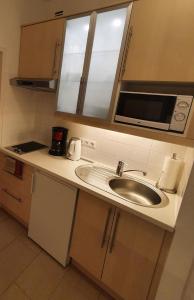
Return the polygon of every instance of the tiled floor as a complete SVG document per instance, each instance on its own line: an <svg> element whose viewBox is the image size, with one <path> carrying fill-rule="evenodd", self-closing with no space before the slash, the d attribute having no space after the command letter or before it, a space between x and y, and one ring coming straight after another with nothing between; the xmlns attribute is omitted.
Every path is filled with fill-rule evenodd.
<svg viewBox="0 0 194 300"><path fill-rule="evenodd" d="M3 211L0 208L0 300L43 300L47 299L52 300L106 300L111 299L107 296L106 296L81 274L72 267L64 268L53 259L28 238L26 230L18 223Z"/></svg>

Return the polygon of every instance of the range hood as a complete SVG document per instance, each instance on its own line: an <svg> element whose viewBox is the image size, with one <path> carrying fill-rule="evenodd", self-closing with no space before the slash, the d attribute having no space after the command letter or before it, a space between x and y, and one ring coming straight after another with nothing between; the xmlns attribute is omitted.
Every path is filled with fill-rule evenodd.
<svg viewBox="0 0 194 300"><path fill-rule="evenodd" d="M35 90L49 92L56 92L57 86L57 80L33 78L34 79L26 78L21 78L18 77L10 79L10 84L14 86L30 89Z"/></svg>

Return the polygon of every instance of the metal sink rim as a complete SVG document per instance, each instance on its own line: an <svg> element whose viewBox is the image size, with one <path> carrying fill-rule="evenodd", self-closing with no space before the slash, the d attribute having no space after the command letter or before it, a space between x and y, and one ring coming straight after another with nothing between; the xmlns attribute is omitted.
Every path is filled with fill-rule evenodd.
<svg viewBox="0 0 194 300"><path fill-rule="evenodd" d="M152 208L156 209L158 208L162 208L168 205L169 203L169 199L165 193L152 184L138 177L132 176L125 174L124 176L120 177L116 175L114 175L114 170L103 166L99 166L94 164L84 164L86 165L81 165L75 168L75 173L78 178L89 185L99 189L110 194L111 195L123 200L127 203L129 203L133 204L137 206L141 206L147 208ZM124 197L117 193L110 187L109 183L113 180L116 180L114 179L121 180L131 180L135 182L138 182L146 186L156 193L160 198L161 202L157 204L151 205L146 205L142 203L138 203L130 200L129 199ZM101 171L105 170L111 174L106 176L108 178L104 178L103 182L104 188L102 188L101 184L100 186L96 184L90 182L85 178L79 174L80 169L81 170L85 168L88 168L92 170L96 168L102 169L101 170ZM93 178L94 180L95 176L95 174Z"/></svg>

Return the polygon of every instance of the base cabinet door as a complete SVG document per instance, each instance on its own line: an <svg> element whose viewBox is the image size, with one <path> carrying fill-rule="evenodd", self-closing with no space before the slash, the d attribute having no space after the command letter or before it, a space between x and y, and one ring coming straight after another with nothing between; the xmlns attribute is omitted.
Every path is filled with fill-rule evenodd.
<svg viewBox="0 0 194 300"><path fill-rule="evenodd" d="M101 277L103 267L107 248L108 238L108 232L110 232L110 227L112 223L113 219L114 208L109 204L83 191L80 191L79 194L73 234L70 251L70 256L88 272L94 276L98 279L102 278Z"/></svg>
<svg viewBox="0 0 194 300"><path fill-rule="evenodd" d="M102 277L102 282L117 294L126 300L146 300L149 290L156 265L164 237L164 230L131 214L117 210L115 216L105 262Z"/></svg>
<svg viewBox="0 0 194 300"><path fill-rule="evenodd" d="M30 166L26 164L23 165L23 174L21 179L17 177L5 170L7 156L1 153L0 154L0 202L1 206L16 218L23 224L28 227L30 211L31 203L31 193L33 177L34 169Z"/></svg>

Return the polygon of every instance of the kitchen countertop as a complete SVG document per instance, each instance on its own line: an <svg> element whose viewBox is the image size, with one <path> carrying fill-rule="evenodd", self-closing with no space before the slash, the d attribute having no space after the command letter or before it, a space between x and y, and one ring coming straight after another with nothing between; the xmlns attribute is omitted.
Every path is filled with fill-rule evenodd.
<svg viewBox="0 0 194 300"><path fill-rule="evenodd" d="M83 190L126 211L130 212L163 228L169 231L174 231L178 214L178 212L180 197L176 194L166 194L169 199L169 204L165 207L159 208L155 208L140 206L126 201L121 198L116 196L112 194L99 189L86 183L77 177L75 173L76 168L81 165L88 164L89 162L84 160L74 161L69 160L63 157L57 157L48 155L48 149L39 150L21 155L10 151L5 148L1 147L0 151L7 155L8 155L34 167L35 168L59 179L78 188ZM135 177L142 178L143 180L153 184L156 183L144 177L136 176L130 174L130 177ZM98 165L105 166L99 163L95 163Z"/></svg>

